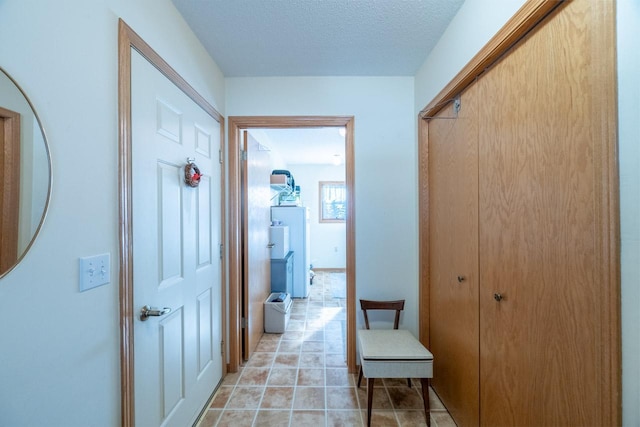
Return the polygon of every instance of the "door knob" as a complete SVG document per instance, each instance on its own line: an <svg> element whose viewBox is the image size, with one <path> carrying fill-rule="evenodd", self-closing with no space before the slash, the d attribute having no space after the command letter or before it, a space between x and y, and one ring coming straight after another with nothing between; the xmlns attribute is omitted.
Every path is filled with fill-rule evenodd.
<svg viewBox="0 0 640 427"><path fill-rule="evenodd" d="M269 243L267 246L267 248L271 249L272 248L276 245L273 243Z"/></svg>
<svg viewBox="0 0 640 427"><path fill-rule="evenodd" d="M494 299L498 302L500 302L503 298L504 297L500 294L502 293L494 293Z"/></svg>
<svg viewBox="0 0 640 427"><path fill-rule="evenodd" d="M457 280L460 284L461 283L466 280L466 277L464 276L459 275L458 277L457 275Z"/></svg>
<svg viewBox="0 0 640 427"><path fill-rule="evenodd" d="M140 312L140 319L141 321L145 321L149 318L147 317L156 316L162 316L171 312L171 308L167 307L160 309L146 305L144 306L143 306Z"/></svg>

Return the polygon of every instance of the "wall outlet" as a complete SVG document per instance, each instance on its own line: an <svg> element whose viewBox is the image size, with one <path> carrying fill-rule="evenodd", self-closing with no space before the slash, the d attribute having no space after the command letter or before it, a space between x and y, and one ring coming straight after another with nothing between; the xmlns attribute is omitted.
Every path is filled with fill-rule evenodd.
<svg viewBox="0 0 640 427"><path fill-rule="evenodd" d="M83 257L79 259L80 291L81 292L106 284L110 282L110 253L87 257Z"/></svg>

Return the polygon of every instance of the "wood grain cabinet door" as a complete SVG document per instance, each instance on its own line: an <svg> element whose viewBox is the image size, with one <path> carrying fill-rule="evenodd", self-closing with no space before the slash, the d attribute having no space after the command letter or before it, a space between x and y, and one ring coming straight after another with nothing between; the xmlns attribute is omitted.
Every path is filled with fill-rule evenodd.
<svg viewBox="0 0 640 427"><path fill-rule="evenodd" d="M603 75L600 57L592 54L602 37L599 27L613 15L601 14L598 8L611 8L606 2L573 1L559 9L477 82L480 96L490 108L481 108L479 119L479 162L480 368L481 426L501 426L604 425L600 389L607 376L603 336L609 320L602 314L607 292L598 279L604 266L599 254L604 226L600 210L603 190L599 158L607 142L599 130L602 107L610 102L606 88L614 85L614 75Z"/></svg>
<svg viewBox="0 0 640 427"><path fill-rule="evenodd" d="M434 375L432 385L458 424L462 426L478 424L479 386L478 263L478 204L477 119L478 89L472 86L460 99L460 110L456 113L453 103L429 123L430 227L430 350L439 356L434 363ZM445 118L457 115L457 120Z"/></svg>
<svg viewBox="0 0 640 427"><path fill-rule="evenodd" d="M426 133L429 143L420 158L427 160L428 255L421 255L428 266L429 346L434 355L433 387L459 426L599 426L620 424L620 300L616 131L615 2L599 0L578 0L561 4L492 65L484 67L461 95L461 107L457 115L452 103L429 119ZM448 102L452 96L435 99L432 108Z"/></svg>

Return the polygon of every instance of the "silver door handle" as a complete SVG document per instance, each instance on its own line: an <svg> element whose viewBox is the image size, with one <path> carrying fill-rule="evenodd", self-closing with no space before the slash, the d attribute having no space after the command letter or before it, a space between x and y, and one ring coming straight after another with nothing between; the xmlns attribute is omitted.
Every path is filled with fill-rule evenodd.
<svg viewBox="0 0 640 427"><path fill-rule="evenodd" d="M146 305L141 308L140 314L140 321L146 321L149 317L154 316L162 316L171 312L171 308L167 307L160 309Z"/></svg>
<svg viewBox="0 0 640 427"><path fill-rule="evenodd" d="M267 248L271 249L272 248L276 245L273 243L269 243L267 246Z"/></svg>

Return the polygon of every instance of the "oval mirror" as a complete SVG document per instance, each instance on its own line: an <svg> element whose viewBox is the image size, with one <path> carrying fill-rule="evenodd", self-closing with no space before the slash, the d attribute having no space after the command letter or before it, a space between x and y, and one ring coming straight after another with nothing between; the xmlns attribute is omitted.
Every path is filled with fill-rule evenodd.
<svg viewBox="0 0 640 427"><path fill-rule="evenodd" d="M20 262L31 246L42 225L49 202L51 182L51 163L49 149L43 128L37 115L26 95L13 79L0 66L0 142L2 146L0 153L0 277L4 276Z"/></svg>

